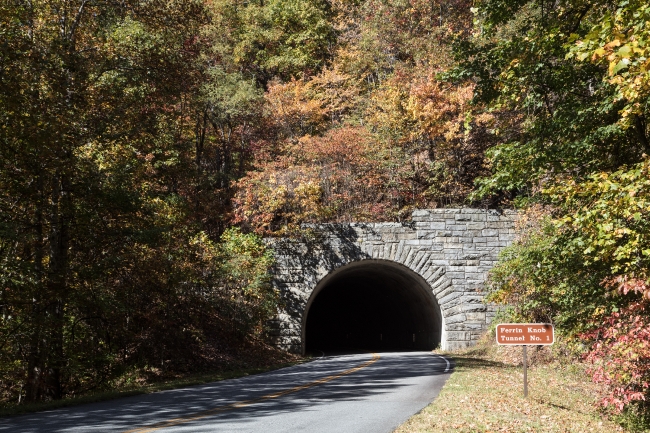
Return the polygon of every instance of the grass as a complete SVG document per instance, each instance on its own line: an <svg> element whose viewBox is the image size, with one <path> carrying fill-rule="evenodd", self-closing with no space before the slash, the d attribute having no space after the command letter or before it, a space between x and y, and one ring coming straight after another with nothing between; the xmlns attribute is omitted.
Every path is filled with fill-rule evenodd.
<svg viewBox="0 0 650 433"><path fill-rule="evenodd" d="M78 405L109 400L129 396L147 394L160 391L179 388L246 376L274 370L304 362L305 358L299 360L260 367L244 368L225 371L189 375L179 378L171 379L142 385L132 384L116 390L103 391L65 399L25 404L7 404L0 407L0 417L3 417Z"/></svg>
<svg viewBox="0 0 650 433"><path fill-rule="evenodd" d="M532 356L533 365L528 368L529 398L523 398L523 372L521 364L521 347L498 347L484 342L479 348L458 353L449 353L456 360L456 368L436 400L397 429L394 433L457 432L600 432L607 433L627 431L603 414L595 405L597 398L601 391L585 374L583 365L574 361L553 359L549 349L543 349Z"/></svg>

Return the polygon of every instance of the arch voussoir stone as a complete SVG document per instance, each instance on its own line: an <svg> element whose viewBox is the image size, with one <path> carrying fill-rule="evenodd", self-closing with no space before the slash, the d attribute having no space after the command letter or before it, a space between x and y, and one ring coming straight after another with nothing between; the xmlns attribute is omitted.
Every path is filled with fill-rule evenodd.
<svg viewBox="0 0 650 433"><path fill-rule="evenodd" d="M434 209L413 211L412 221L401 223L363 223L308 225L304 227L309 233L300 239L278 239L269 241L275 252L276 264L273 273L273 284L279 290L281 301L277 317L270 324L270 333L276 346L297 353L304 352L304 319L317 286L336 270L350 264L366 260L392 262L407 268L420 277L440 310L442 321L441 346L448 350L471 346L487 328L496 311L495 306L482 303L483 296L480 292L488 272L497 260L498 253L514 240L516 212L472 209Z"/></svg>

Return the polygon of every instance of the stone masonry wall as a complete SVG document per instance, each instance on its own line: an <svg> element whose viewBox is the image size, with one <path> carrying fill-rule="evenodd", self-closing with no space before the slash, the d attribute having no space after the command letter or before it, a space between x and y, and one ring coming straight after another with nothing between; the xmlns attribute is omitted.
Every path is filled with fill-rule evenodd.
<svg viewBox="0 0 650 433"><path fill-rule="evenodd" d="M496 262L498 253L514 239L515 212L473 209L433 209L429 210L414 210L411 221L402 223L360 223L311 225L311 234L300 240L290 239L270 241L275 251L277 262L274 272L274 285L280 290L282 305L277 317L271 324L271 334L277 346L289 351L301 353L303 349L302 319L313 291L320 280L339 267L360 260L387 260L406 266L425 280L442 313L442 349L451 350L471 346L487 328L496 311L494 306L484 304L482 289L488 272Z"/></svg>

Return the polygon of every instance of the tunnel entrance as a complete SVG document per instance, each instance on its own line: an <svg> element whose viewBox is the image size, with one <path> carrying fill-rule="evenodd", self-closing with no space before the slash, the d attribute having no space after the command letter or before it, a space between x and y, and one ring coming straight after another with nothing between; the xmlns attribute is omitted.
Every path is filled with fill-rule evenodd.
<svg viewBox="0 0 650 433"><path fill-rule="evenodd" d="M383 260L362 260L337 269L322 280L313 292L306 309L306 318L303 322L303 346L306 352L358 350L432 350L440 344L442 324L440 310L426 281L410 269L397 263Z"/></svg>

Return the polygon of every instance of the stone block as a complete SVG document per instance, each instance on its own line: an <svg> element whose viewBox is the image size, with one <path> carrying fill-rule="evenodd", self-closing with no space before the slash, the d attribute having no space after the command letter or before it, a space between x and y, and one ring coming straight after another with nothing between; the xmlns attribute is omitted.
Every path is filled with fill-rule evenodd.
<svg viewBox="0 0 650 433"><path fill-rule="evenodd" d="M399 233L396 235L396 239L401 240L413 240L417 239L417 235L416 231L414 231L410 232Z"/></svg>
<svg viewBox="0 0 650 433"><path fill-rule="evenodd" d="M418 250L418 249L408 245L406 246L405 247L405 252L407 247L409 247L408 252L405 256L403 260L400 260L400 263L405 264L403 265L408 266L413 259L413 257L417 254Z"/></svg>
<svg viewBox="0 0 650 433"><path fill-rule="evenodd" d="M463 303L466 304L480 304L485 306L487 304L483 304L484 296L480 295L463 293Z"/></svg>
<svg viewBox="0 0 650 433"><path fill-rule="evenodd" d="M425 258L426 254L426 252L421 250L417 250L411 257L411 258L410 262L404 264L409 267L415 272L417 272L417 267L420 263L421 260Z"/></svg>
<svg viewBox="0 0 650 433"><path fill-rule="evenodd" d="M471 332L471 340L474 341L480 340L485 331L483 330L479 332Z"/></svg>
<svg viewBox="0 0 650 433"><path fill-rule="evenodd" d="M445 245L444 253L445 252L447 257L450 258L459 257L457 256L463 253L463 245L458 243L449 243Z"/></svg>
<svg viewBox="0 0 650 433"><path fill-rule="evenodd" d="M451 282L443 276L441 276L434 282L429 281L432 287L432 292L436 298L439 298L441 293L446 290L452 287Z"/></svg>
<svg viewBox="0 0 650 433"><path fill-rule="evenodd" d="M395 232L382 232L381 237L382 238L382 242L386 243L393 242L398 240Z"/></svg>
<svg viewBox="0 0 650 433"><path fill-rule="evenodd" d="M473 239L477 237L481 237L481 234L482 230L467 230L463 232L463 234L460 241L464 243L464 244L471 245L473 242L474 244Z"/></svg>
<svg viewBox="0 0 650 433"><path fill-rule="evenodd" d="M473 247L472 249L470 249L464 250L462 258L465 260L479 260L485 256L485 252L475 250Z"/></svg>
<svg viewBox="0 0 650 433"><path fill-rule="evenodd" d="M466 313L485 313L487 309L487 305L477 304L463 304L462 307L462 311Z"/></svg>
<svg viewBox="0 0 650 433"><path fill-rule="evenodd" d="M399 256L396 256L396 261L400 263L404 263L406 260L411 251L412 247L413 246L407 245L402 245L402 247Z"/></svg>
<svg viewBox="0 0 650 433"><path fill-rule="evenodd" d="M455 324L451 324L447 326L447 330L450 331L481 331L486 327L482 324L478 323L457 323Z"/></svg>
<svg viewBox="0 0 650 433"><path fill-rule="evenodd" d="M490 221L486 222L486 229L507 229L511 227L512 227L513 223L509 221L506 221L501 220L497 221Z"/></svg>
<svg viewBox="0 0 650 433"><path fill-rule="evenodd" d="M448 325L459 323L462 323L466 321L466 317L465 314L457 314L453 315L447 316L444 319L445 324Z"/></svg>
<svg viewBox="0 0 650 433"><path fill-rule="evenodd" d="M275 339L276 343L276 344L289 345L299 345L301 344L300 337L279 337Z"/></svg>
<svg viewBox="0 0 650 433"><path fill-rule="evenodd" d="M477 222L485 222L487 221L487 217L485 213L483 212L479 213L473 214L471 216L471 220Z"/></svg>
<svg viewBox="0 0 650 433"><path fill-rule="evenodd" d="M439 299L443 297L447 294L456 289L452 285L450 280L446 276L446 269L442 276L437 278L435 282L430 281L433 290L433 294Z"/></svg>
<svg viewBox="0 0 650 433"><path fill-rule="evenodd" d="M417 239L422 240L433 240L437 238L437 235L435 231L427 230L418 230L417 235Z"/></svg>
<svg viewBox="0 0 650 433"><path fill-rule="evenodd" d="M462 296L462 292L452 291L448 292L450 293L445 293L444 296L441 296L438 301L439 305L443 308L447 305L453 300L458 299Z"/></svg>
<svg viewBox="0 0 650 433"><path fill-rule="evenodd" d="M470 341L447 341L443 346L445 350L452 351L462 350L472 346L472 342Z"/></svg>
<svg viewBox="0 0 650 433"><path fill-rule="evenodd" d="M426 252L424 252L422 257L417 264L413 269L417 274L422 275L422 273L427 267L428 269L429 259L430 253Z"/></svg>
<svg viewBox="0 0 650 433"><path fill-rule="evenodd" d="M465 289L469 291L480 292L484 289L484 282L477 282L479 283L473 282L466 282L465 285Z"/></svg>
<svg viewBox="0 0 650 433"><path fill-rule="evenodd" d="M443 309L445 315L449 315L452 316L463 313L462 306L461 302L456 304L456 305L446 308Z"/></svg>
<svg viewBox="0 0 650 433"><path fill-rule="evenodd" d="M442 215L452 215L458 213L460 213L460 209L441 208L435 208L437 209L432 209L429 211L433 214Z"/></svg>
<svg viewBox="0 0 650 433"><path fill-rule="evenodd" d="M469 313L465 313L466 317L467 322L474 322L485 323L485 312L467 312Z"/></svg>
<svg viewBox="0 0 650 433"><path fill-rule="evenodd" d="M471 339L471 335L469 332L463 331L447 331L446 335L448 341L466 341Z"/></svg>

